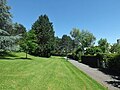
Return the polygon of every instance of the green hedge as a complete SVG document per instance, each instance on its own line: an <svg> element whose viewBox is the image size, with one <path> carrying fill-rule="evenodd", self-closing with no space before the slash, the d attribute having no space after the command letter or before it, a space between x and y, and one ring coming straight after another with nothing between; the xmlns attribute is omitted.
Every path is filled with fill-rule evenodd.
<svg viewBox="0 0 120 90"><path fill-rule="evenodd" d="M76 54L77 53L70 53L72 54L68 54L67 57L68 58L78 61L81 61L81 54L80 53Z"/></svg>
<svg viewBox="0 0 120 90"><path fill-rule="evenodd" d="M101 54L97 54L97 57L101 60L105 62L106 68L106 69L110 69L109 70L120 74L120 54L112 54L114 53L110 54L103 53Z"/></svg>
<svg viewBox="0 0 120 90"><path fill-rule="evenodd" d="M81 56L81 62L88 65L92 67L99 67L99 63L100 63L99 59L95 56L93 55L88 55L86 56Z"/></svg>
<svg viewBox="0 0 120 90"><path fill-rule="evenodd" d="M114 71L118 73L120 73L120 55L116 55L113 57L108 59L107 64L108 62L108 67L109 69Z"/></svg>
<svg viewBox="0 0 120 90"><path fill-rule="evenodd" d="M68 58L75 59L73 60L81 61L81 62L90 66L95 67L104 68L110 70L111 72L115 72L119 74L120 74L120 54L116 54L110 53L112 54L106 53L100 53L95 56L90 55L88 56L81 56L81 53L77 53L75 52L73 53L68 55Z"/></svg>

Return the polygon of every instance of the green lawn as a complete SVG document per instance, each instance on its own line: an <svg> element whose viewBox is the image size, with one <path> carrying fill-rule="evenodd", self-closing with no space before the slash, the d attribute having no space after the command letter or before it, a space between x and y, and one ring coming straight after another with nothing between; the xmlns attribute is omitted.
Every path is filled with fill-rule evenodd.
<svg viewBox="0 0 120 90"><path fill-rule="evenodd" d="M49 58L44 58L34 57L29 55L30 58L32 58L27 60L25 59L20 59L26 55L23 53L16 53L17 57L11 57L7 59L0 59L0 90L107 90L107 89L93 80L81 71L72 65L72 64L60 57L52 57L48 59Z"/></svg>

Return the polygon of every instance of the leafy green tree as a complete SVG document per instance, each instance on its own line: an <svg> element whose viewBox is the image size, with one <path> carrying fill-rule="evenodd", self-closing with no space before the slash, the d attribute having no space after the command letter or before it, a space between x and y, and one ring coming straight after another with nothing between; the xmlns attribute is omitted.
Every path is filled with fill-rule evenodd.
<svg viewBox="0 0 120 90"><path fill-rule="evenodd" d="M112 53L119 53L120 55L120 44L116 43L115 43L111 46L110 51Z"/></svg>
<svg viewBox="0 0 120 90"><path fill-rule="evenodd" d="M92 47L86 49L85 54L86 55L94 55L100 53L102 53L102 49L101 51L100 47L96 46L92 46Z"/></svg>
<svg viewBox="0 0 120 90"><path fill-rule="evenodd" d="M70 34L73 39L73 46L74 50L76 48L78 48L80 41L79 43L79 38L81 33L79 29L75 28L73 28L73 29L70 33Z"/></svg>
<svg viewBox="0 0 120 90"><path fill-rule="evenodd" d="M73 42L70 36L64 35L62 37L61 43L61 47L62 51L61 49L62 53L66 53L64 54L66 55L72 51L73 49L73 45L72 47Z"/></svg>
<svg viewBox="0 0 120 90"><path fill-rule="evenodd" d="M33 30L30 30L30 31L26 33L23 40L20 45L23 51L26 52L26 58L28 58L27 55L28 53L34 55L36 55L36 52L38 45L36 42L36 36Z"/></svg>
<svg viewBox="0 0 120 90"><path fill-rule="evenodd" d="M84 54L85 48L86 48L90 47L94 45L96 39L94 35L91 33L85 30L82 30L81 33L79 29L73 29L70 33L72 37L73 37L75 42L77 42L77 45L80 47L77 47L82 49L82 53Z"/></svg>
<svg viewBox="0 0 120 90"><path fill-rule="evenodd" d="M95 37L92 33L91 33L87 31L83 30L81 31L80 40L82 42L80 42L84 48L87 47L93 46L95 43L96 38Z"/></svg>
<svg viewBox="0 0 120 90"><path fill-rule="evenodd" d="M65 56L66 55L69 53L71 53L73 49L73 41L70 36L64 35L61 37L63 38L55 37L55 41L54 46L53 55Z"/></svg>
<svg viewBox="0 0 120 90"><path fill-rule="evenodd" d="M99 46L103 53L108 53L109 51L109 42L108 44L107 39L103 39L101 38L98 42L98 46Z"/></svg>
<svg viewBox="0 0 120 90"><path fill-rule="evenodd" d="M36 53L40 56L46 57L50 57L51 56L51 52L53 48L54 42L54 32L52 23L50 22L48 16L46 15L41 15L41 17L40 15L38 19L32 26L32 30L34 30L36 35L37 41L38 46L39 46L37 50L38 52Z"/></svg>
<svg viewBox="0 0 120 90"><path fill-rule="evenodd" d="M62 45L61 44L62 39L58 37L55 37L54 46L54 50L52 52L53 55L57 55L60 56L61 54Z"/></svg>

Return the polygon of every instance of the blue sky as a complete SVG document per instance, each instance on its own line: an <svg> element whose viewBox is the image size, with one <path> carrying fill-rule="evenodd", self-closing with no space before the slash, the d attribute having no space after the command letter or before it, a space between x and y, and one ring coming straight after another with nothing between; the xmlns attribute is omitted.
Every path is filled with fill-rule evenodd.
<svg viewBox="0 0 120 90"><path fill-rule="evenodd" d="M8 5L11 6L12 9L10 10L13 16L13 21L16 22L23 24L28 30L30 29L33 23L37 20L38 16L42 15L43 14L47 14L51 22L53 22L54 29L55 31L55 35L60 37L64 34L70 35L69 34L73 27L74 28L79 28L80 30L84 29L89 31L94 34L94 35L97 39L97 41L101 38L106 38L110 44L115 43L118 38L120 38L120 0L8 0Z"/></svg>

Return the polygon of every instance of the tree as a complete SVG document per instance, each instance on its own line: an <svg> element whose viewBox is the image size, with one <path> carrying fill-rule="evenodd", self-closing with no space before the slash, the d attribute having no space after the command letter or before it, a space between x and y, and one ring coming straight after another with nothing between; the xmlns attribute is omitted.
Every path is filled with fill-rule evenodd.
<svg viewBox="0 0 120 90"><path fill-rule="evenodd" d="M120 44L116 43L115 43L111 46L110 51L112 53L119 53L120 55Z"/></svg>
<svg viewBox="0 0 120 90"><path fill-rule="evenodd" d="M93 34L87 31L82 30L81 35L81 40L84 46L85 47L89 47L94 45L95 43L96 38L95 37Z"/></svg>
<svg viewBox="0 0 120 90"><path fill-rule="evenodd" d="M36 42L36 38L35 34L33 30L30 30L28 33L27 31L24 37L24 38L20 44L21 47L24 52L26 52L26 58L28 58L27 55L28 53L34 55L36 55L36 52L38 45Z"/></svg>
<svg viewBox="0 0 120 90"><path fill-rule="evenodd" d="M12 19L11 21L12 16L9 11L10 9L9 5L8 7L7 5L7 1L5 0L0 0L0 51L12 50L16 50L17 46L16 44L17 40L21 37L19 35L13 36L10 35L7 31L11 30L12 28Z"/></svg>
<svg viewBox="0 0 120 90"><path fill-rule="evenodd" d="M52 23L50 22L48 16L46 15L41 15L41 17L40 15L38 19L32 26L32 30L34 30L36 35L37 41L38 46L39 46L37 50L38 50L37 54L40 56L46 57L50 57L52 49L53 49L54 41L54 32Z"/></svg>
<svg viewBox="0 0 120 90"><path fill-rule="evenodd" d="M73 28L73 29L70 33L70 34L73 39L73 47L74 49L78 47L80 42L79 41L79 37L81 33L79 29L75 28Z"/></svg>
<svg viewBox="0 0 120 90"><path fill-rule="evenodd" d="M93 34L85 30L82 30L81 33L79 29L73 29L70 33L72 37L73 37L75 42L77 42L77 46L78 44L79 48L83 49L82 50L83 55L86 47L87 48L90 47L94 45L96 39Z"/></svg>
<svg viewBox="0 0 120 90"><path fill-rule="evenodd" d="M101 38L98 42L98 46L99 46L103 53L105 53L109 52L109 42L108 44L107 39L103 39Z"/></svg>
<svg viewBox="0 0 120 90"><path fill-rule="evenodd" d="M0 29L5 30L10 30L12 27L12 23L11 18L12 16L9 11L10 9L9 5L8 7L7 5L7 1L5 0L0 0Z"/></svg>
<svg viewBox="0 0 120 90"><path fill-rule="evenodd" d="M101 51L100 47L96 46L92 46L92 47L86 49L85 54L88 55L94 55L100 53L102 53L102 49Z"/></svg>
<svg viewBox="0 0 120 90"><path fill-rule="evenodd" d="M65 53L66 56L68 52L69 54L73 49L73 45L72 47L73 42L70 36L64 35L62 37L61 44L62 49L61 47L62 50L62 53Z"/></svg>
<svg viewBox="0 0 120 90"><path fill-rule="evenodd" d="M0 28L0 51L4 51L9 50L9 51L16 50L17 46L16 44L17 40L18 40L22 37L18 35L14 36L10 36L10 34L4 30L1 30Z"/></svg>
<svg viewBox="0 0 120 90"><path fill-rule="evenodd" d="M27 30L26 29L22 24L14 23L13 25L13 29L9 30L8 31L9 34L14 36L15 35L20 35L24 36Z"/></svg>
<svg viewBox="0 0 120 90"><path fill-rule="evenodd" d="M62 45L61 44L62 39L58 37L55 37L54 44L54 50L52 52L53 55L57 55L60 56L61 54Z"/></svg>

